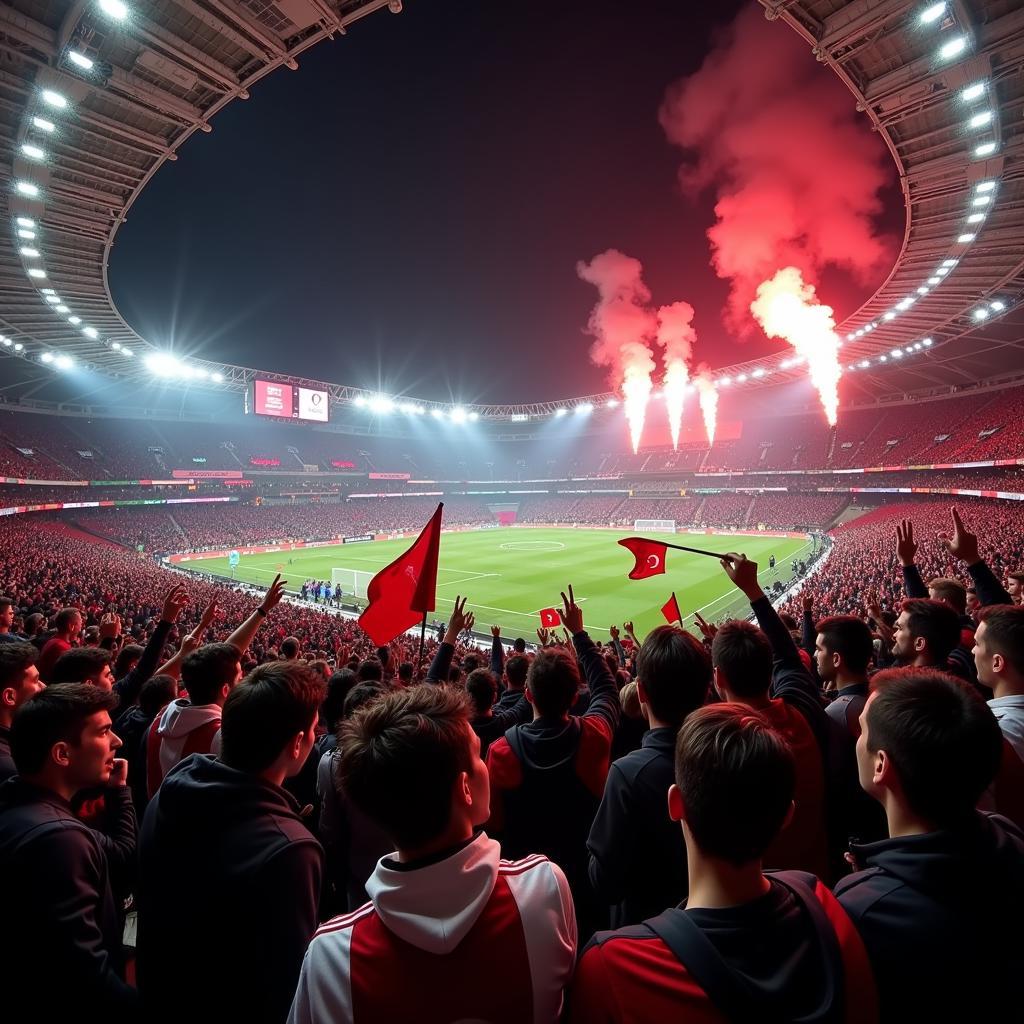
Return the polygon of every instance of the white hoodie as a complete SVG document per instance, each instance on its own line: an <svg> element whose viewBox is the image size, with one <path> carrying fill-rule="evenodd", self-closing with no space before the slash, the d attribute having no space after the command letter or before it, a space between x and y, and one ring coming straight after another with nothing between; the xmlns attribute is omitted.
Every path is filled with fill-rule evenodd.
<svg viewBox="0 0 1024 1024"><path fill-rule="evenodd" d="M220 732L218 727L211 749L199 751L188 749L190 735L201 727L213 722L220 723L223 708L218 704L194 705L183 699L177 699L168 704L161 714L157 732L160 739L159 759L161 778L189 753L198 752L219 754Z"/></svg>
<svg viewBox="0 0 1024 1024"><path fill-rule="evenodd" d="M446 859L406 870L391 857L382 858L366 886L371 902L322 926L309 944L289 1018L290 1024L414 1020L419 1024L475 1020L513 1024L554 1024L560 1017L564 991L572 976L577 940L573 906L568 884L560 869L540 855L513 862L500 860L500 845L482 833Z"/></svg>

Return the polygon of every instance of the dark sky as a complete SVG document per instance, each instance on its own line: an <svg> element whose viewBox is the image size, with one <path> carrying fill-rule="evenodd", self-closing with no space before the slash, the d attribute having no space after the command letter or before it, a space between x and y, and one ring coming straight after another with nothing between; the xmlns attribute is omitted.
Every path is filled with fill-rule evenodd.
<svg viewBox="0 0 1024 1024"><path fill-rule="evenodd" d="M196 134L148 186L119 234L112 258L111 283L120 311L145 338L184 353L429 399L508 402L545 400L606 389L604 371L589 365L584 327L597 293L576 277L575 264L613 246L642 260L656 304L685 299L697 306L698 357L717 365L775 350L779 343L732 341L720 324L726 288L709 267L705 229L713 222L713 197L684 198L675 183L681 155L666 142L656 116L666 85L698 68L718 27L732 19L738 0L699 4L670 0L523 0L515 4L468 0L406 0L404 14L377 13L354 26L347 37L319 45L302 58L297 73L279 69L216 117L211 135ZM833 274L827 296L842 317L866 291ZM902 215L894 188L886 218L898 229ZM843 89L823 67L822 88Z"/></svg>

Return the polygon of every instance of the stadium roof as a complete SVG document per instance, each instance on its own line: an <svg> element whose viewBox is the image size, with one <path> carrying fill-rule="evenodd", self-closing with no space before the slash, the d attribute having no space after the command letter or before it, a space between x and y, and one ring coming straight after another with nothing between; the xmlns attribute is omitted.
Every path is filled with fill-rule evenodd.
<svg viewBox="0 0 1024 1024"><path fill-rule="evenodd" d="M152 380L152 357L164 358L163 375L188 384L243 391L257 370L202 360L172 363L128 326L112 303L107 277L109 253L119 227L150 178L195 131L210 132L212 116L231 100L246 100L251 84L282 65L295 71L300 54L364 16L386 9L400 14L402 0L178 0L145 6L114 0L15 0L0 8L0 174L5 208L0 237L0 354L33 362L73 360L129 381ZM782 19L845 84L888 146L899 172L907 213L904 243L894 267L873 297L842 325L848 400L873 401L916 393L939 393L976 383L1024 380L1024 194L1022 110L1024 103L1024 7L1014 0L921 0L760 0L769 20ZM733 386L759 388L801 377L803 369L782 353L718 370ZM611 400L604 394L551 403L467 407L487 418L553 414L560 407ZM330 383L336 402L372 399L366 391Z"/></svg>

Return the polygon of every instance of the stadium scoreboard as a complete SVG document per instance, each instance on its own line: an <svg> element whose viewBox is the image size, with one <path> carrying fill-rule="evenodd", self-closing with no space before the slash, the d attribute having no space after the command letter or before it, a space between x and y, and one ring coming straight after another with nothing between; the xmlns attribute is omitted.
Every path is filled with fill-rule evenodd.
<svg viewBox="0 0 1024 1024"><path fill-rule="evenodd" d="M255 415L309 422L327 423L329 419L329 396L326 390L310 388L285 382L267 380L256 377L253 382L253 397L252 408Z"/></svg>

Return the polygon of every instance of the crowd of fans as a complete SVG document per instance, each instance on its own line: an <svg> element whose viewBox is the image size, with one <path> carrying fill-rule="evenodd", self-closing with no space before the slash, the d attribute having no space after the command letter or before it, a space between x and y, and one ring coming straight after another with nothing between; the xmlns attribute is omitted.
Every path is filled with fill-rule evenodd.
<svg viewBox="0 0 1024 1024"><path fill-rule="evenodd" d="M992 1018L1014 1004L1024 893L1024 542L1010 502L894 503L834 530L831 552L780 615L760 588L757 564L729 553L721 570L749 605L750 619L660 627L642 638L627 621L600 644L587 634L584 597L567 585L555 629L539 629L535 648L492 627L489 653L465 642L477 623L461 597L424 646L407 634L382 646L323 604L287 601L280 579L262 593L168 572L120 547L93 543L61 521L13 517L0 523L0 864L7 883L0 943L11 1007L30 999L33 1018L330 1022L342 1021L651 1022L666 1020L879 1020Z"/></svg>

